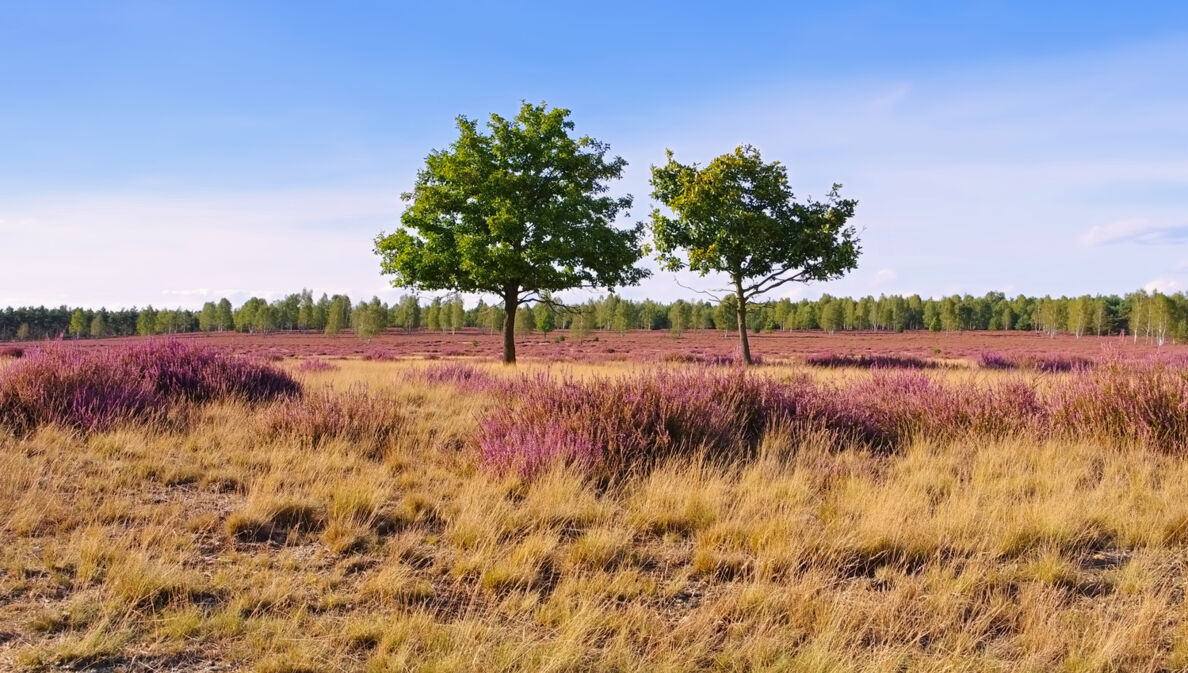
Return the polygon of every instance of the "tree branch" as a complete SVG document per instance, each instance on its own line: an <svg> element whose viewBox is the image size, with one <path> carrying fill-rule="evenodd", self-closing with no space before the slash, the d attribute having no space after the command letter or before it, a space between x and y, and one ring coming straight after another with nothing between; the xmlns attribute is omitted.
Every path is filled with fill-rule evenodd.
<svg viewBox="0 0 1188 673"><path fill-rule="evenodd" d="M764 279L753 284L744 289L744 297L748 299L760 295L787 283L801 281L807 273L806 269L799 270L791 276L786 278L778 278L781 274L789 272L785 269L773 274ZM770 282L775 281L771 285L764 287L764 283Z"/></svg>
<svg viewBox="0 0 1188 673"><path fill-rule="evenodd" d="M713 292L698 289L687 286L682 283L674 277L674 282L679 286L685 289L702 294L706 295L719 302L723 300L722 296L714 294ZM721 290L715 290L715 292L722 292L729 293L729 289L725 289Z"/></svg>

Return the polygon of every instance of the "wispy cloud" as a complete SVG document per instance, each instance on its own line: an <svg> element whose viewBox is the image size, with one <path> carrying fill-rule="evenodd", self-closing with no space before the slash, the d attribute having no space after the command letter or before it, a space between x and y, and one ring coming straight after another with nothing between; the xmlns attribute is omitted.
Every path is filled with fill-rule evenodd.
<svg viewBox="0 0 1188 673"><path fill-rule="evenodd" d="M1146 292L1151 293L1157 291L1164 294L1178 291L1184 287L1179 281L1167 278L1158 278L1146 283L1143 288Z"/></svg>
<svg viewBox="0 0 1188 673"><path fill-rule="evenodd" d="M1188 225L1157 225L1144 218L1130 218L1093 226L1079 237L1081 244L1087 247L1124 243L1157 244L1188 242Z"/></svg>

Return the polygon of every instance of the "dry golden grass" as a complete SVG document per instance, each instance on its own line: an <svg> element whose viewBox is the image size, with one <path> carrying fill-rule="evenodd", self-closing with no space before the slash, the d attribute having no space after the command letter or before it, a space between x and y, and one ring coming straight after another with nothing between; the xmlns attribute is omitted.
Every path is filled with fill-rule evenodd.
<svg viewBox="0 0 1188 673"><path fill-rule="evenodd" d="M611 483L594 483L573 469L556 468L528 482L479 470L467 439L492 401L448 387L407 383L402 371L417 364L344 361L338 371L300 375L311 385L383 387L399 397L414 422L379 453L332 440L316 447L260 432L259 410L230 406L209 407L185 435L125 429L85 438L49 428L24 439L0 437L0 671L91 667L99 670L416 671L916 671L1171 671L1188 669L1188 456L1088 443L919 443L891 456L792 445L776 432L765 438L760 457L731 465L678 460ZM619 368L568 367L582 377L619 374Z"/></svg>

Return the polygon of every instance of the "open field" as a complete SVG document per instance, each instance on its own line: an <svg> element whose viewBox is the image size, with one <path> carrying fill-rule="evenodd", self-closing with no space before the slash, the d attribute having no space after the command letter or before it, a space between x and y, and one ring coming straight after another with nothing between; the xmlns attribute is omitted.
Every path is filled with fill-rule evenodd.
<svg viewBox="0 0 1188 673"><path fill-rule="evenodd" d="M752 334L752 351L769 362L800 361L809 356L824 354L869 355L900 355L934 359L971 360L986 352L1016 357L1051 356L1098 358L1107 353L1133 359L1188 352L1188 346L1168 344L1161 348L1125 337L1075 337L1067 334L1051 335L1029 332L842 332L830 334L815 330ZM234 333L182 334L170 338L208 345L234 353L268 357L370 357L374 359L409 358L421 359L464 358L498 361L501 354L501 334L466 328L454 334L421 330L410 333L392 329L366 342L345 333L334 337L308 332L284 332L262 335ZM737 333L726 334L712 330L688 330L677 339L664 331L633 330L628 332L596 331L580 340L571 339L566 331L527 334L517 338L518 357L531 362L599 363L663 361L675 352L737 357L738 345ZM86 349L125 345L145 341L142 337L79 340L72 347ZM35 348L40 342L0 343L0 347Z"/></svg>
<svg viewBox="0 0 1188 673"><path fill-rule="evenodd" d="M94 361L70 353L0 361L0 520L0 668L7 670L508 671L834 671L1173 671L1188 668L1188 381L1182 368L1148 364L1150 349L1121 348L1127 358L1069 374L965 368L921 371L808 368L796 360L820 352L893 354L973 359L990 345L983 335L860 335L848 338L758 337L759 352L776 364L746 375L730 367L640 366L674 344L728 352L733 343L710 333L682 339L635 333L603 336L583 348L611 347L631 360L547 367L549 343L523 349L533 362L515 372L492 363L306 358L276 362L302 386L297 396L257 365L217 356L227 350L333 356L363 345L347 338L282 336L226 340L216 353L153 345L120 360L125 344ZM151 416L127 394L128 407L56 405L21 388L20 367L40 380L89 387L98 372L135 371L157 377ZM997 353L1095 356L1101 341L1018 337L992 345ZM476 340L494 350L496 337L386 335L373 344L409 356ZM200 355L203 375L179 375Z"/></svg>

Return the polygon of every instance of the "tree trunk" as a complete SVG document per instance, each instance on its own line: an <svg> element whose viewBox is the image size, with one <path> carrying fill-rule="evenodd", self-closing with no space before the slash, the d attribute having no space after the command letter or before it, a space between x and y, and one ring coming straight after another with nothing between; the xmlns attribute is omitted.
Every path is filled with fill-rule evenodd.
<svg viewBox="0 0 1188 673"><path fill-rule="evenodd" d="M737 310L738 326L740 334L741 351L744 364L748 366L753 364L749 346L746 321L746 306L744 294L740 280L736 279L735 284L737 304Z"/></svg>
<svg viewBox="0 0 1188 673"><path fill-rule="evenodd" d="M505 295L505 319L503 329L503 364L513 365L516 363L515 342L515 321L518 304L518 288L508 289Z"/></svg>

